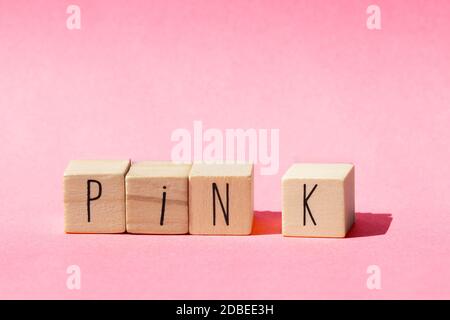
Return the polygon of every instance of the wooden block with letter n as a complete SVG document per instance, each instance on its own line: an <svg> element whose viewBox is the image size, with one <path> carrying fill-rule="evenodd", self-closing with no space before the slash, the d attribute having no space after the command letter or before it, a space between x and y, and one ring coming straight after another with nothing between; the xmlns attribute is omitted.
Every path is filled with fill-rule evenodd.
<svg viewBox="0 0 450 320"><path fill-rule="evenodd" d="M188 196L190 164L177 164L169 162L158 162L146 161L132 164L131 168L126 177L126 210L127 232L143 234L184 234L188 233Z"/></svg>
<svg viewBox="0 0 450 320"><path fill-rule="evenodd" d="M253 164L199 164L193 164L189 179L189 232L193 234L216 235L248 235L252 232L253 216Z"/></svg>
<svg viewBox="0 0 450 320"><path fill-rule="evenodd" d="M68 233L121 233L125 232L125 175L130 167L130 160L75 160L70 162L64 173L64 200L65 222L65 231Z"/></svg>
<svg viewBox="0 0 450 320"><path fill-rule="evenodd" d="M304 164L293 164L285 174L282 179L283 206L282 211L282 232L284 236L323 237L344 237L354 222L355 209L354 198L354 166L350 164Z"/></svg>

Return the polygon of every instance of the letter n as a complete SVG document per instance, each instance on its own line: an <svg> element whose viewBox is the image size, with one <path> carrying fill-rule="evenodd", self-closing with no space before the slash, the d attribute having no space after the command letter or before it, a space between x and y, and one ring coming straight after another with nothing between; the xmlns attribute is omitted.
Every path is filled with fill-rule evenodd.
<svg viewBox="0 0 450 320"><path fill-rule="evenodd" d="M229 224L229 185L230 184L226 183L226 203L225 207L221 197L216 183L212 183L213 203L213 224L215 227L216 223L216 198L217 198L220 204L224 217L227 227Z"/></svg>

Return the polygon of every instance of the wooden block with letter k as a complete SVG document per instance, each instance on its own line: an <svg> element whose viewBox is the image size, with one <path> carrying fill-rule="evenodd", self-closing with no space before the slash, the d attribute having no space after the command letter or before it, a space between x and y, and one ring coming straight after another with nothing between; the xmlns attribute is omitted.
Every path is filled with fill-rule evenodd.
<svg viewBox="0 0 450 320"><path fill-rule="evenodd" d="M189 179L189 232L193 234L216 235L248 235L252 232L253 216L253 164L193 164Z"/></svg>
<svg viewBox="0 0 450 320"><path fill-rule="evenodd" d="M303 163L292 165L285 174L282 179L283 206L282 213L282 232L284 236L323 237L344 237L354 222L355 209L354 198L354 166L350 164L313 164Z"/></svg>

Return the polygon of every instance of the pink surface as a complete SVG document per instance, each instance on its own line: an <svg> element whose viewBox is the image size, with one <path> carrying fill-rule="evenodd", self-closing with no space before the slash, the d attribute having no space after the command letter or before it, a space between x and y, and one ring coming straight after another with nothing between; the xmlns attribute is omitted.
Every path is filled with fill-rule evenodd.
<svg viewBox="0 0 450 320"><path fill-rule="evenodd" d="M0 125L2 182L0 186L0 298L337 298L450 298L450 196L450 104L450 1L375 1L382 9L382 31L370 31L366 27L368 1L206 1L75 1L82 9L82 30L69 31L66 27L66 1L0 1ZM62 172L70 159L95 158L170 159L171 132L177 128L192 129L193 120L201 120L206 128L280 128L280 174L255 178L256 235L236 237L99 235L64 235L63 228ZM295 161L353 162L356 166L356 206L358 213L357 224L347 239L318 239L284 238L280 235L280 176ZM79 264L82 274L82 290L66 289L66 267ZM369 290L366 286L368 265L379 265L382 273L382 290Z"/></svg>

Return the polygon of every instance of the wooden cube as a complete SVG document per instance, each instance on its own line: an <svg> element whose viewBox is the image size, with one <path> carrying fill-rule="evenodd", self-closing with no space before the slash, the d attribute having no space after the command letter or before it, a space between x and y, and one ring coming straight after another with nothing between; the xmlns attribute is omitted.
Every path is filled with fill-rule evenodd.
<svg viewBox="0 0 450 320"><path fill-rule="evenodd" d="M253 164L193 164L189 179L189 232L193 234L216 235L248 235L252 232L253 216Z"/></svg>
<svg viewBox="0 0 450 320"><path fill-rule="evenodd" d="M125 175L130 167L130 160L75 160L70 162L64 173L64 199L65 221L65 231L68 233L120 233L125 232Z"/></svg>
<svg viewBox="0 0 450 320"><path fill-rule="evenodd" d="M292 165L282 178L283 207L282 212L282 232L284 236L323 237L344 237L353 224L355 215L354 192L354 166L350 164L311 164L306 163Z"/></svg>
<svg viewBox="0 0 450 320"><path fill-rule="evenodd" d="M188 233L188 196L190 164L177 164L169 162L141 162L132 164L132 165L126 177L126 210L127 232L131 233L148 234L184 234Z"/></svg>

